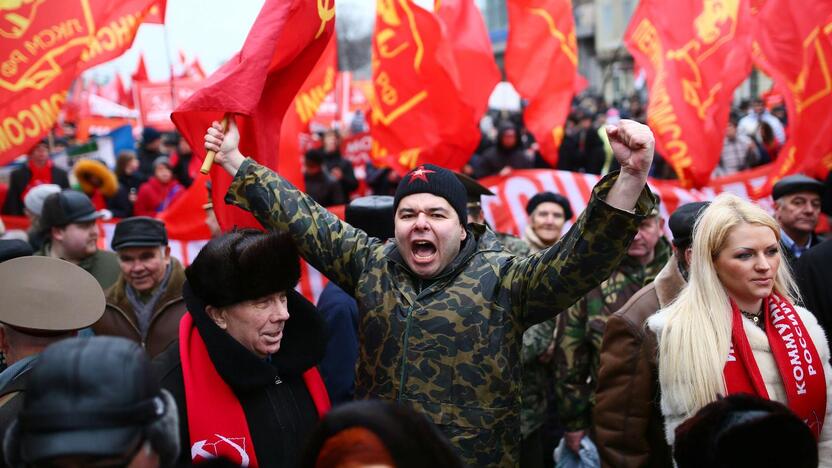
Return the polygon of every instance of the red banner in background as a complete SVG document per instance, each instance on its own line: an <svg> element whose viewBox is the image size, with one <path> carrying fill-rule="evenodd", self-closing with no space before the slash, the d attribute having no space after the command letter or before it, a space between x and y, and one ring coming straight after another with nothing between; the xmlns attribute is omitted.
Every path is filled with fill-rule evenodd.
<svg viewBox="0 0 832 468"><path fill-rule="evenodd" d="M0 7L0 121L0 165L8 162L26 151L55 125L72 81L84 70L117 57L130 47L137 29L152 6L157 4L158 0L127 0L103 2L91 2L87 0L39 0L35 1L1 2Z"/></svg>
<svg viewBox="0 0 832 468"><path fill-rule="evenodd" d="M203 83L197 80L184 79L171 82L134 82L133 86L134 94L138 107L141 125L153 127L161 131L174 131L175 127L170 117L176 106L184 102L194 94L202 87Z"/></svg>
<svg viewBox="0 0 832 468"><path fill-rule="evenodd" d="M823 180L832 166L832 119L829 114L832 104L832 26L832 2L825 1L807 2L795 0L767 0L761 7L756 17L757 29L752 49L755 63L774 80L775 85L785 98L789 120L789 138L780 152L766 187L768 189L782 177L797 172L802 172Z"/></svg>
<svg viewBox="0 0 832 468"><path fill-rule="evenodd" d="M522 97L528 100L528 105L524 112L524 122L538 143L540 152L546 161L555 168L557 163L559 147L564 135L564 124L569 113L573 95L586 86L586 81L577 74L578 54L571 0L508 0L509 32L505 55L505 66L507 78Z"/></svg>
<svg viewBox="0 0 832 468"><path fill-rule="evenodd" d="M378 0L376 11L376 24L372 47L374 93L371 116L371 130L374 146L373 157L375 165L391 167L398 172L403 173L422 163L433 163L457 171L468 161L479 141L480 136L473 109L462 100L460 93L462 86L454 55L454 50L438 17L409 0Z"/></svg>
<svg viewBox="0 0 832 468"><path fill-rule="evenodd" d="M329 43L334 30L335 9L333 0L266 0L240 52L206 80L203 88L178 107L171 117L183 136L187 139L195 155L202 160L205 156L204 135L212 121L220 121L226 113L233 113L241 134L240 149L242 153L275 170L299 187L304 187L299 162L296 157L285 161L279 159L279 139L282 120L297 93ZM225 231L233 227L260 227L259 223L248 213L238 208L225 205L223 199L232 179L221 167L215 165L211 173L213 200L218 221Z"/></svg>
<svg viewBox="0 0 832 468"><path fill-rule="evenodd" d="M711 173L719 161L723 144L723 138L735 89L750 73L751 16L747 1L736 0L728 2L693 0L668 1L658 0L641 0L625 35L625 41L637 64L646 72L649 98L647 113L648 124L655 134L657 149L674 169L683 186L700 187L708 183Z"/></svg>

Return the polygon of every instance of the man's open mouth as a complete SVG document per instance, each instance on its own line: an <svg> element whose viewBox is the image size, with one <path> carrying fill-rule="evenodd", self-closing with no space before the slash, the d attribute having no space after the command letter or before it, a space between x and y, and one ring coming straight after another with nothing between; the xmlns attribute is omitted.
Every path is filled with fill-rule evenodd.
<svg viewBox="0 0 832 468"><path fill-rule="evenodd" d="M421 260L425 261L433 258L437 251L436 246L432 242L424 240L418 240L411 243L411 250L414 256L417 260Z"/></svg>

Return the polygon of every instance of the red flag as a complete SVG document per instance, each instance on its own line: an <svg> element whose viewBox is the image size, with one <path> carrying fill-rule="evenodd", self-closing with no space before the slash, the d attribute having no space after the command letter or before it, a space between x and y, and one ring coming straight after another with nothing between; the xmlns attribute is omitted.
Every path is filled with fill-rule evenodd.
<svg viewBox="0 0 832 468"><path fill-rule="evenodd" d="M150 24L164 24L165 20L166 8L167 0L159 0L156 5L152 7L148 15L145 17L144 22Z"/></svg>
<svg viewBox="0 0 832 468"><path fill-rule="evenodd" d="M2 2L0 9L0 56L4 57L0 71L0 164L6 163L30 147L47 133L54 124L67 96L67 91L73 81L84 70L117 57L130 47L138 27L150 8L158 0L127 0L104 2L89 2L85 0L55 0L49 1Z"/></svg>
<svg viewBox="0 0 832 468"><path fill-rule="evenodd" d="M204 87L179 106L170 116L181 133L188 141L195 155L202 159L205 153L203 136L212 121L220 121L225 113L234 113L241 135L240 152L275 170L299 187L303 187L298 159L283 161L278 159L279 137L282 119L296 94L328 44L334 28L335 4L332 0L313 2L304 0L267 0L260 12L240 52L205 81ZM235 226L260 226L250 214L238 208L226 205L223 200L232 178L216 165L211 174L215 212L223 230Z"/></svg>
<svg viewBox="0 0 832 468"><path fill-rule="evenodd" d="M460 97L474 112L477 123L487 110L489 97L502 76L495 61L489 35L480 12L472 0L438 0L437 16L444 22L453 51L461 82L465 85L460 90Z"/></svg>
<svg viewBox="0 0 832 468"><path fill-rule="evenodd" d="M537 141L542 155L549 164L556 165L559 146L564 136L563 126L570 110L572 95L582 89L577 67L578 57L571 0L508 0L509 32L505 55L505 66L507 78L514 86L519 94L529 102L524 114L526 125Z"/></svg>
<svg viewBox="0 0 832 468"><path fill-rule="evenodd" d="M185 78L190 78L198 80L202 80L206 78L206 74L198 58L199 57L195 57L191 63L187 66L185 74Z"/></svg>
<svg viewBox="0 0 832 468"><path fill-rule="evenodd" d="M755 63L772 77L777 87L784 93L789 119L789 138L780 152L770 176L763 190L770 190L770 186L781 178L792 173L801 172L823 179L832 166L832 120L829 116L829 110L832 106L832 29L828 25L832 24L832 3L827 1L805 2L790 0L769 0L762 6L757 17L757 29L752 49Z"/></svg>
<svg viewBox="0 0 832 468"><path fill-rule="evenodd" d="M337 69L337 35L333 33L326 48L294 99L293 105L290 106L283 119L280 135L279 158L281 162L287 162L293 161L300 165L306 148L302 141L303 137L309 130L309 124L317 112L320 105L328 94L332 92L335 86L335 80Z"/></svg>
<svg viewBox="0 0 832 468"><path fill-rule="evenodd" d="M210 230L206 222L206 214L204 206L208 200L209 193L207 187L208 175L198 174L191 186L166 209L157 216L161 220L165 223L167 233L171 239L186 240L198 240L210 238Z"/></svg>
<svg viewBox="0 0 832 468"><path fill-rule="evenodd" d="M454 52L442 25L432 13L419 7L409 0L377 2L375 35L372 42L374 96L371 107L371 131L374 142L373 158L380 164L390 166L402 174L419 164L432 163L456 170L466 163L479 141L479 133L474 111L461 96L462 85L455 61Z"/></svg>
<svg viewBox="0 0 832 468"><path fill-rule="evenodd" d="M149 81L149 79L146 67L143 53L139 52L139 60L136 69L131 76L132 82L142 82Z"/></svg>
<svg viewBox="0 0 832 468"><path fill-rule="evenodd" d="M723 139L734 90L751 72L750 50L751 32L750 12L747 1L720 2L693 0L669 2L658 0L642 0L630 23L625 39L628 49L645 72L649 87L648 124L654 132L658 151L674 169L682 185L700 187L707 183L714 168L718 164L723 144Z"/></svg>

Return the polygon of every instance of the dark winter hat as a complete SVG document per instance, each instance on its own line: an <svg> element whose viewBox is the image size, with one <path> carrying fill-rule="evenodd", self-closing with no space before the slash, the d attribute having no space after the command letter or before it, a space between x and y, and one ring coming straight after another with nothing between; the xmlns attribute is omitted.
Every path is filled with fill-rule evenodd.
<svg viewBox="0 0 832 468"><path fill-rule="evenodd" d="M686 248L692 244L692 235L694 228L696 222L704 211L711 203L702 201L688 203L678 207L670 217L668 223L669 228L673 236L672 244L678 248Z"/></svg>
<svg viewBox="0 0 832 468"><path fill-rule="evenodd" d="M44 201L41 216L41 222L44 228L58 227L67 225L73 223L83 223L95 220L103 216L103 213L97 212L89 197L83 193L73 190L65 190L48 196Z"/></svg>
<svg viewBox="0 0 832 468"><path fill-rule="evenodd" d="M27 466L58 457L81 456L108 458L129 456L144 441L149 441L160 457L162 466L171 466L179 451L177 412L172 395L162 391L152 372L150 361L143 349L132 341L119 337L93 337L89 338L72 338L60 341L45 350L31 372L21 413L4 441L4 447L13 451L6 458Z"/></svg>
<svg viewBox="0 0 832 468"><path fill-rule="evenodd" d="M674 458L679 468L708 467L722 468L737 467L805 468L818 466L818 450L816 441L809 427L796 415L781 403L744 394L736 394L709 404L675 429Z"/></svg>
<svg viewBox="0 0 832 468"><path fill-rule="evenodd" d="M347 206L345 210L345 219L347 223L366 232L369 236L378 238L383 241L390 238L394 237L394 212L393 208L394 198L391 196L378 196L374 195L357 198L351 201Z"/></svg>
<svg viewBox="0 0 832 468"><path fill-rule="evenodd" d="M424 164L406 174L398 185L395 196L393 209L395 213L401 200L410 195L420 193L429 193L446 199L458 216L461 223L466 224L467 216L466 203L467 197L465 188L452 171L432 164Z"/></svg>
<svg viewBox="0 0 832 468"><path fill-rule="evenodd" d="M800 174L796 174L784 178L774 184L772 192L772 199L777 200L783 196L799 192L813 192L822 196L824 191L824 184L816 179Z"/></svg>
<svg viewBox="0 0 832 468"><path fill-rule="evenodd" d="M117 250L129 247L149 247L164 246L168 245L168 238L164 223L156 219L144 216L139 216L122 220L116 226L111 245L113 250Z"/></svg>
<svg viewBox="0 0 832 468"><path fill-rule="evenodd" d="M548 202L554 203L560 205L564 212L565 219L568 220L572 219L573 213L569 200L562 195L548 191L546 192L542 192L535 195L528 201L526 208L527 214L531 215L538 206L543 203Z"/></svg>
<svg viewBox="0 0 832 468"><path fill-rule="evenodd" d="M161 134L156 128L152 127L145 127L142 132L142 141L146 144L161 138Z"/></svg>
<svg viewBox="0 0 832 468"><path fill-rule="evenodd" d="M294 288L300 277L299 257L294 244L288 236L268 233L253 229L246 229L227 233L208 242L185 272L187 279L194 294L204 303L216 307L223 307L258 298Z"/></svg>

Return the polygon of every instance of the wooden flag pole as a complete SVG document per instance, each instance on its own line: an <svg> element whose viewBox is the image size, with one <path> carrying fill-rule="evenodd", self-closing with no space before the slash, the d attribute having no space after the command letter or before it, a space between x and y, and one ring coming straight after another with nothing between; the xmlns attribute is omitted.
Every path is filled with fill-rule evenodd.
<svg viewBox="0 0 832 468"><path fill-rule="evenodd" d="M206 156L200 169L201 174L208 174L213 164L215 158L216 152L212 150L207 152ZM223 118L221 122L222 132L224 133L228 130L229 122L231 116L228 112Z"/></svg>

